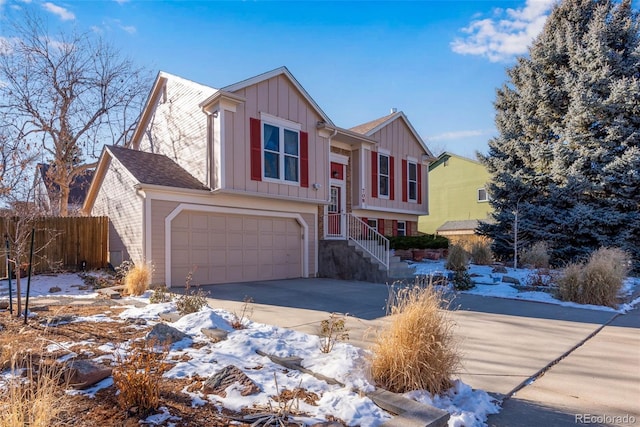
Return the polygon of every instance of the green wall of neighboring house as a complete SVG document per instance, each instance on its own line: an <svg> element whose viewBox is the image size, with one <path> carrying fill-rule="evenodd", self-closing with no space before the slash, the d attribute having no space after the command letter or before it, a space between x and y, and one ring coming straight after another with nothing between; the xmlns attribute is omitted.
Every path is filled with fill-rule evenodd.
<svg viewBox="0 0 640 427"><path fill-rule="evenodd" d="M435 233L436 229L448 221L452 221L476 219L485 219L492 210L489 202L478 202L478 189L484 188L489 179L489 175L484 166L476 161L448 153L444 153L429 168L429 215L419 217L418 228L420 232L431 234Z"/></svg>

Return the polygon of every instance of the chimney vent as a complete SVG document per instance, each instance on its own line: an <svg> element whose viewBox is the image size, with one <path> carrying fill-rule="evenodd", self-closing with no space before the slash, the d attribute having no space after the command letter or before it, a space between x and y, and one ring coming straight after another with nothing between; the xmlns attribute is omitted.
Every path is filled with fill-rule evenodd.
<svg viewBox="0 0 640 427"><path fill-rule="evenodd" d="M392 107L390 111L391 113L392 114L397 112L397 108L393 107Z"/></svg>

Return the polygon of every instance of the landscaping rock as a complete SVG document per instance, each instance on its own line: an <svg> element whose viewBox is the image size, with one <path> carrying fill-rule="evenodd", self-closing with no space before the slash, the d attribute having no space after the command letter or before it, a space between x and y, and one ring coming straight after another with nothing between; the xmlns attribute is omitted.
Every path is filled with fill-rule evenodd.
<svg viewBox="0 0 640 427"><path fill-rule="evenodd" d="M505 266L501 265L494 265L493 270L492 268L492 273L497 274L495 273L506 274L507 272L507 270Z"/></svg>
<svg viewBox="0 0 640 427"><path fill-rule="evenodd" d="M52 286L54 287L50 287L49 292L50 293L54 293L61 292L62 290L61 288L57 286Z"/></svg>
<svg viewBox="0 0 640 427"><path fill-rule="evenodd" d="M514 285L519 285L521 284L519 280L519 279L508 276L503 276L502 278L502 282L507 283L516 284Z"/></svg>
<svg viewBox="0 0 640 427"><path fill-rule="evenodd" d="M98 363L88 360L73 360L67 364L66 368L65 377L70 387L77 389L85 389L112 375L112 369Z"/></svg>
<svg viewBox="0 0 640 427"><path fill-rule="evenodd" d="M5 300L1 301L0 302L0 309L2 309L4 310L9 308L9 301L3 301Z"/></svg>
<svg viewBox="0 0 640 427"><path fill-rule="evenodd" d="M215 328L202 328L201 331L203 334L215 342L226 340L228 335L228 332L221 329Z"/></svg>
<svg viewBox="0 0 640 427"><path fill-rule="evenodd" d="M260 392L259 386L238 368L233 365L228 365L210 377L203 385L203 392L207 394L214 394L222 397L226 397L226 389L230 386L237 383L240 388L240 392L242 396L246 396L256 394Z"/></svg>
<svg viewBox="0 0 640 427"><path fill-rule="evenodd" d="M146 338L148 341L155 340L159 343L166 344L173 344L189 336L175 328L168 325L164 323L157 323L147 335Z"/></svg>
<svg viewBox="0 0 640 427"><path fill-rule="evenodd" d="M159 316L160 319L166 322L172 323L177 321L178 320L182 317L179 313L173 312L169 312L167 313L160 313Z"/></svg>
<svg viewBox="0 0 640 427"><path fill-rule="evenodd" d="M45 326L57 326L63 324L67 324L74 320L76 316L74 315L69 314L67 315L58 315L45 318L40 322Z"/></svg>

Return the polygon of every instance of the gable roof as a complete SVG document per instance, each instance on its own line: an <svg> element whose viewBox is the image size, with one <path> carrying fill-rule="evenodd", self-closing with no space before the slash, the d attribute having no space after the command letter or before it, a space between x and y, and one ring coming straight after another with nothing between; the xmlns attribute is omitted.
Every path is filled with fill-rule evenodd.
<svg viewBox="0 0 640 427"><path fill-rule="evenodd" d="M275 69L241 81L222 88L221 91L234 92L245 88L277 76L282 75L286 77L309 103L322 119L326 123L333 125L332 121L291 73L286 66L283 66Z"/></svg>
<svg viewBox="0 0 640 427"><path fill-rule="evenodd" d="M131 138L127 143L128 146L132 145L136 148L153 114L154 108L153 108L164 91L166 83L170 79L178 82L196 92L201 92L203 100L217 91L217 89L162 71L160 71L157 75L140 115L133 134Z"/></svg>
<svg viewBox="0 0 640 427"><path fill-rule="evenodd" d="M396 120L402 120L423 149L429 156L433 157L431 152L423 140L411 124L405 114L401 111L398 111L371 121L351 128L350 130L354 132L364 134L362 135L370 136L391 123Z"/></svg>
<svg viewBox="0 0 640 427"><path fill-rule="evenodd" d="M68 204L82 204L84 201L88 191L94 173L94 169L87 169L80 174L75 176L70 185L69 192ZM60 188L58 184L52 181L52 180L48 175L51 165L44 163L40 163L36 166L39 173L39 176L46 188L49 199L52 200L59 194Z"/></svg>
<svg viewBox="0 0 640 427"><path fill-rule="evenodd" d="M453 157L464 161L483 166L481 162L467 157L451 153L452 152L444 152L439 155L435 161L429 165L429 170L432 170L444 163L450 158Z"/></svg>
<svg viewBox="0 0 640 427"><path fill-rule="evenodd" d="M140 184L146 184L185 189L204 190L208 190L208 188L175 162L165 155L157 154L115 146L106 146L106 150L126 168Z"/></svg>

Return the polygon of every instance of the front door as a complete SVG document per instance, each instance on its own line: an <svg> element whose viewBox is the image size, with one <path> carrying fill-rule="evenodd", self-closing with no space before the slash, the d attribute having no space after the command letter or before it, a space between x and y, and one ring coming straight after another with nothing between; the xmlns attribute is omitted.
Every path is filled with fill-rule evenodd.
<svg viewBox="0 0 640 427"><path fill-rule="evenodd" d="M328 214L327 235L333 237L342 236L342 209L341 194L342 190L340 186L330 186L330 202L328 206Z"/></svg>

